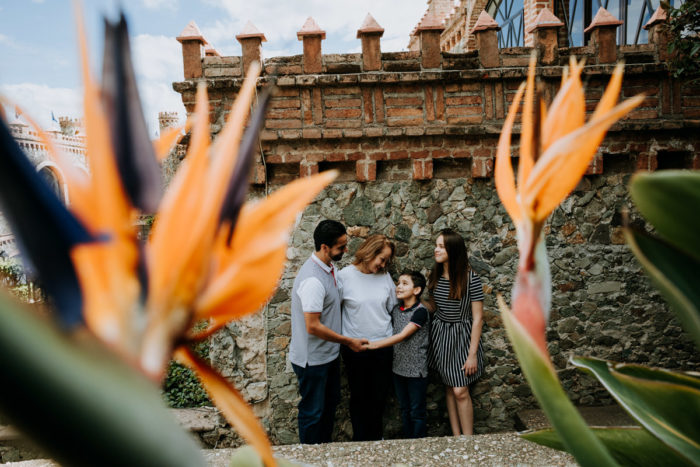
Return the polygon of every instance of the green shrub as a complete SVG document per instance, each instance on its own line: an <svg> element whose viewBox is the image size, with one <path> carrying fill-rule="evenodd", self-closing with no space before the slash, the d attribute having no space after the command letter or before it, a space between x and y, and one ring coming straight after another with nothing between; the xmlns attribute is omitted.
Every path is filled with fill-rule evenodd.
<svg viewBox="0 0 700 467"><path fill-rule="evenodd" d="M172 408L187 408L207 406L211 406L212 404L206 392L193 372L185 366L171 360L168 366L167 375L163 384L163 396L167 405ZM209 353L209 345L208 340L197 344L193 349L201 358L208 359Z"/></svg>

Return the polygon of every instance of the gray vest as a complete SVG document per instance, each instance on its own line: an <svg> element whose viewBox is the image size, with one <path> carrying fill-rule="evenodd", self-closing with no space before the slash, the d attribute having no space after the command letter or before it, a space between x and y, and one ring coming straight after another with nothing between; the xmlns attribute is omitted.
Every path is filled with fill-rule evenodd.
<svg viewBox="0 0 700 467"><path fill-rule="evenodd" d="M332 275L328 273L310 257L301 267L294 281L291 300L291 321L292 333L289 354L290 361L296 365L303 367L328 363L338 358L340 344L327 341L307 333L301 301L297 293L299 285L307 278L314 277L318 279L325 289L325 293L320 320L322 324L339 334L341 333L341 314L339 290Z"/></svg>

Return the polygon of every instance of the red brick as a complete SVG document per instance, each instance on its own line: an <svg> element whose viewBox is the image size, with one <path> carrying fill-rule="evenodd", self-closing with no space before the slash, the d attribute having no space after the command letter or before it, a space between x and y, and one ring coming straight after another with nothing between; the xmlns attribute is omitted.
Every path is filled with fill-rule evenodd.
<svg viewBox="0 0 700 467"><path fill-rule="evenodd" d="M435 159L449 157L450 155L450 151L445 149L436 149L431 151L431 157Z"/></svg>
<svg viewBox="0 0 700 467"><path fill-rule="evenodd" d="M387 154L387 159L390 160L398 160L407 159L408 157L408 153L409 152L401 150L403 151L392 151Z"/></svg>
<svg viewBox="0 0 700 467"><path fill-rule="evenodd" d="M302 102L303 120L306 125L311 125L313 121L313 118L311 106L311 90L305 89L302 94Z"/></svg>
<svg viewBox="0 0 700 467"><path fill-rule="evenodd" d="M364 117L365 123L369 124L373 122L374 118L373 106L372 97L372 92L370 88L363 88L362 92L363 98Z"/></svg>
<svg viewBox="0 0 700 467"><path fill-rule="evenodd" d="M472 161L472 178L487 178L493 176L493 159L489 158L474 158Z"/></svg>
<svg viewBox="0 0 700 467"><path fill-rule="evenodd" d="M359 119L327 119L325 125L328 128L358 128L362 126L362 121Z"/></svg>
<svg viewBox="0 0 700 467"><path fill-rule="evenodd" d="M472 115L474 116L469 116L447 117L447 123L452 125L463 124L470 124L481 123L483 119L483 115Z"/></svg>
<svg viewBox="0 0 700 467"><path fill-rule="evenodd" d="M333 152L335 153L330 153L326 155L326 159L328 162L332 162L345 161L346 159L346 154L343 152Z"/></svg>
<svg viewBox="0 0 700 467"><path fill-rule="evenodd" d="M426 86L424 90L425 96L425 108L427 121L435 121L435 114L433 92L433 86Z"/></svg>
<svg viewBox="0 0 700 467"><path fill-rule="evenodd" d="M436 119L442 121L445 119L445 110L444 93L444 89L442 86L438 85L436 88L435 104L436 108Z"/></svg>
<svg viewBox="0 0 700 467"><path fill-rule="evenodd" d="M365 153L363 152L352 152L347 154L347 160L354 161L365 159L367 158Z"/></svg>
<svg viewBox="0 0 700 467"><path fill-rule="evenodd" d="M341 138L342 136L342 130L334 129L324 129L323 128L322 133L323 138Z"/></svg>
<svg viewBox="0 0 700 467"><path fill-rule="evenodd" d="M481 147L483 148L475 148L472 152L473 157L476 158L481 158L492 157L493 153L493 149L487 148Z"/></svg>
<svg viewBox="0 0 700 467"><path fill-rule="evenodd" d="M269 119L300 119L302 115L300 109L270 109L265 116Z"/></svg>
<svg viewBox="0 0 700 467"><path fill-rule="evenodd" d="M384 102L384 98L382 88L376 87L374 94L374 105L376 116L376 123L382 123L385 121Z"/></svg>
<svg viewBox="0 0 700 467"><path fill-rule="evenodd" d="M423 109L419 108L411 107L403 108L390 107L386 109L386 113L387 117L395 117L418 116L423 117Z"/></svg>
<svg viewBox="0 0 700 467"><path fill-rule="evenodd" d="M300 177L307 177L318 173L319 169L318 164L314 163L304 163L300 164Z"/></svg>
<svg viewBox="0 0 700 467"><path fill-rule="evenodd" d="M372 160L387 160L388 156L386 152L371 152L373 153L369 153L369 158Z"/></svg>
<svg viewBox="0 0 700 467"><path fill-rule="evenodd" d="M326 109L326 118L355 118L360 117L362 112L359 108L348 109L342 108L344 109Z"/></svg>
<svg viewBox="0 0 700 467"><path fill-rule="evenodd" d="M426 150L420 150L418 151L410 151L410 158L413 159L424 159L429 157L430 156L430 152Z"/></svg>
<svg viewBox="0 0 700 467"><path fill-rule="evenodd" d="M481 105L482 101L481 96L460 96L456 97L446 97L446 106L452 106L471 105L476 104Z"/></svg>
<svg viewBox="0 0 700 467"><path fill-rule="evenodd" d="M388 121L388 126L394 127L401 126L401 127L423 125L423 117L415 117L413 118L394 118Z"/></svg>
<svg viewBox="0 0 700 467"><path fill-rule="evenodd" d="M423 106L423 99L420 97L405 97L398 98L391 97L387 98L385 103L387 107L400 106Z"/></svg>
<svg viewBox="0 0 700 467"><path fill-rule="evenodd" d="M275 93L275 97L299 97L299 89L295 88L282 87L278 87Z"/></svg>
<svg viewBox="0 0 700 467"><path fill-rule="evenodd" d="M658 162L656 154L642 153L637 156L637 170L651 171L655 171L658 167Z"/></svg>
<svg viewBox="0 0 700 467"><path fill-rule="evenodd" d="M283 129L296 128L302 127L301 120L287 119L282 119L278 120L272 119L268 119L266 122L266 127L269 128Z"/></svg>
<svg viewBox="0 0 700 467"><path fill-rule="evenodd" d="M356 162L356 177L358 182L372 181L376 180L376 162L372 161L364 160L360 160Z"/></svg>
<svg viewBox="0 0 700 467"><path fill-rule="evenodd" d="M324 94L327 95L359 95L361 91L358 86L354 86L350 87L345 86L343 87L334 87L324 88Z"/></svg>
<svg viewBox="0 0 700 467"><path fill-rule="evenodd" d="M312 139L321 138L321 130L317 128L307 128L302 130L302 136L303 138Z"/></svg>
<svg viewBox="0 0 700 467"><path fill-rule="evenodd" d="M299 162L303 159L303 155L300 153L288 153L283 155L283 162L286 163L294 163Z"/></svg>
<svg viewBox="0 0 700 467"><path fill-rule="evenodd" d="M313 123L317 125L321 124L323 121L323 111L322 106L321 91L317 87L312 90L312 97L313 119Z"/></svg>
<svg viewBox="0 0 700 467"><path fill-rule="evenodd" d="M283 162L282 156L277 154L274 154L270 155L266 155L265 158L266 162L274 164Z"/></svg>
<svg viewBox="0 0 700 467"><path fill-rule="evenodd" d="M482 107L470 106L472 107L449 107L446 109L446 113L447 117L476 115L482 116Z"/></svg>
<svg viewBox="0 0 700 467"><path fill-rule="evenodd" d="M445 87L446 92L451 93L451 92L470 91L481 91L481 83L453 83L451 84L447 84ZM517 90L517 85L516 88Z"/></svg>
<svg viewBox="0 0 700 467"><path fill-rule="evenodd" d="M416 160L417 161L413 161L413 169L412 178L415 180L429 180L433 178L433 164L432 160L424 160L420 161Z"/></svg>
<svg viewBox="0 0 700 467"><path fill-rule="evenodd" d="M639 120L645 119L643 120L649 120L658 118L658 110L654 109L639 109L631 112L624 118L628 119Z"/></svg>
<svg viewBox="0 0 700 467"><path fill-rule="evenodd" d="M342 98L338 99L325 99L325 108L343 108L360 107L362 102L360 98Z"/></svg>
<svg viewBox="0 0 700 467"><path fill-rule="evenodd" d="M270 104L270 109L292 108L296 108L296 109L300 108L300 99L287 99L273 98Z"/></svg>
<svg viewBox="0 0 700 467"><path fill-rule="evenodd" d="M468 158L472 157L472 152L469 150L459 150L453 152L452 155L453 158Z"/></svg>

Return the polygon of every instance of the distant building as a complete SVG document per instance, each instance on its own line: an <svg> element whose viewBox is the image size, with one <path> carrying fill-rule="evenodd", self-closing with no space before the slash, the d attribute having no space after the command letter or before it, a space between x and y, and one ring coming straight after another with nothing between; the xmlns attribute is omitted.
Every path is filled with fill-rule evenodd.
<svg viewBox="0 0 700 467"><path fill-rule="evenodd" d="M41 175L65 203L70 203L65 177L60 167L53 161L45 144L34 129L24 122L21 117L17 117L8 124L12 135ZM86 142L80 119L61 117L53 126L45 130L46 134L51 138L57 150L69 156L72 165L88 174L89 170L86 155ZM14 239L4 218L0 214L0 256L10 257L18 254Z"/></svg>

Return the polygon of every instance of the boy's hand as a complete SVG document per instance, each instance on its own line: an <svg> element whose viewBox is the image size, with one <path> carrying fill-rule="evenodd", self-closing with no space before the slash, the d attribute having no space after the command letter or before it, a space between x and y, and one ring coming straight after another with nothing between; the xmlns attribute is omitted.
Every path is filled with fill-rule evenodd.
<svg viewBox="0 0 700 467"><path fill-rule="evenodd" d="M367 346L367 350L376 350L378 348L375 342L371 342L371 340Z"/></svg>
<svg viewBox="0 0 700 467"><path fill-rule="evenodd" d="M353 338L348 346L352 351L356 352L360 352L368 349L368 345L369 343L368 339L364 338Z"/></svg>

